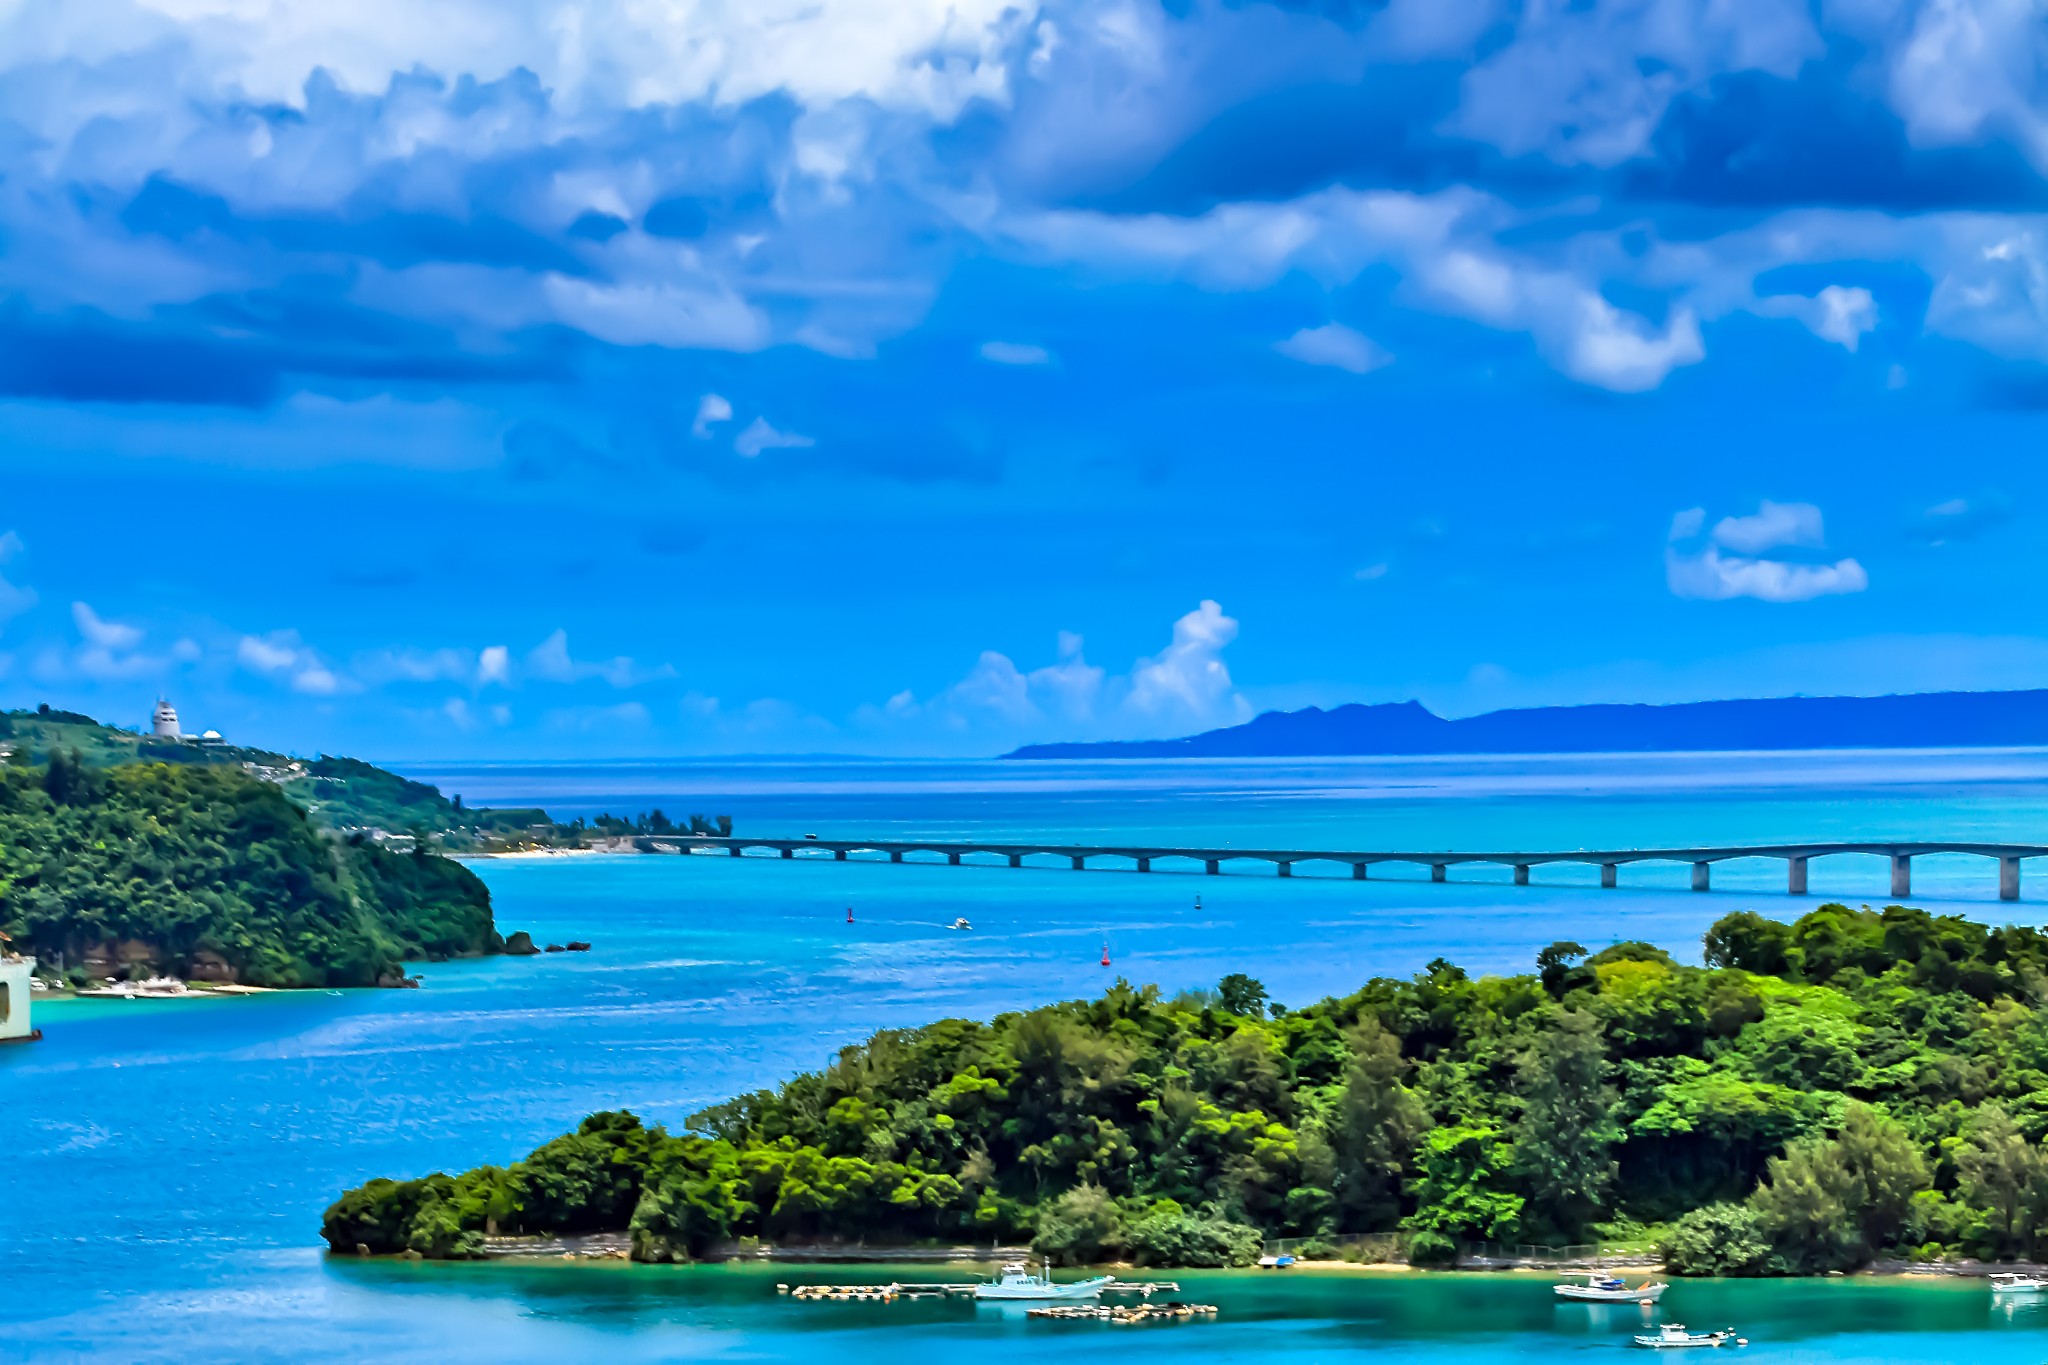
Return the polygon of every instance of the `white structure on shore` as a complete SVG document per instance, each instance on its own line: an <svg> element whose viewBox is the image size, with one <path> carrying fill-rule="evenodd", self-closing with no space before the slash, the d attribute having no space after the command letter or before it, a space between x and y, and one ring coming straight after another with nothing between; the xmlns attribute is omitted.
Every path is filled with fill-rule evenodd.
<svg viewBox="0 0 2048 1365"><path fill-rule="evenodd" d="M0 1042L28 1039L35 1036L31 1023L31 981L36 959L18 955L0 948Z"/></svg>
<svg viewBox="0 0 2048 1365"><path fill-rule="evenodd" d="M152 737L162 739L181 739L177 711L167 699L159 698L152 715Z"/></svg>

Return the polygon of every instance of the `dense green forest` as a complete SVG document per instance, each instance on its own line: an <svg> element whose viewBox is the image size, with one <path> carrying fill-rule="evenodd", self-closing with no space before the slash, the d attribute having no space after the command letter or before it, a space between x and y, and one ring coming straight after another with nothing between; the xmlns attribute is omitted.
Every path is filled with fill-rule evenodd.
<svg viewBox="0 0 2048 1365"><path fill-rule="evenodd" d="M487 889L468 869L421 846L411 854L390 853L361 838L341 839L323 831L274 784L234 766L134 762L102 769L60 750L41 762L23 745L0 768L0 928L49 970L63 970L77 983L89 976L166 972L190 979L282 986L395 984L403 980L402 960L492 952L500 948Z"/></svg>
<svg viewBox="0 0 2048 1365"><path fill-rule="evenodd" d="M1170 998L1120 981L1099 999L879 1033L825 1069L711 1108L673 1135L623 1112L598 1114L509 1166L363 1185L327 1210L322 1232L332 1249L458 1257L476 1253L486 1232L629 1230L639 1260L686 1259L742 1235L784 1240L1027 1237L1068 1262L1126 1258L1149 1264L1241 1264L1265 1236L1405 1230L1413 1262L1445 1264L1473 1242L1654 1235L1677 1273L1776 1274L1851 1268L1881 1255L2010 1257L2035 1254L2048 1236L2048 937L1895 906L1881 911L1827 905L1788 925L1747 912L1725 916L1705 937L1705 968L1683 966L1650 944L1551 945L1528 975L1474 978L1443 960L1411 979L1373 979L1354 994L1289 1012L1244 976Z"/></svg>
<svg viewBox="0 0 2048 1365"><path fill-rule="evenodd" d="M327 756L301 761L267 750L232 744L163 740L102 724L87 715L44 707L0 713L0 741L39 764L54 754L75 755L92 767L105 768L147 763L235 768L265 776L324 827L337 830L380 829L397 835L427 835L440 847L458 851L519 843L576 842L581 826L559 826L541 809L482 809L465 806L460 796L448 797L434 786L412 780L360 760Z"/></svg>

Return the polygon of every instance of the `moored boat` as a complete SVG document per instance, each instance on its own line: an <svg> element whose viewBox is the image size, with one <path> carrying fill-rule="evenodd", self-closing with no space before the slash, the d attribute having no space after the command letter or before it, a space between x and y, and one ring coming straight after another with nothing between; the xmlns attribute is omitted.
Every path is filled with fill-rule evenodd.
<svg viewBox="0 0 2048 1365"><path fill-rule="evenodd" d="M1690 1332L1681 1324L1663 1324L1656 1334L1636 1334L1633 1341L1639 1346L1657 1349L1720 1347L1726 1345L1747 1345L1746 1339L1737 1337L1732 1329L1701 1333Z"/></svg>
<svg viewBox="0 0 2048 1365"><path fill-rule="evenodd" d="M1104 1276L1063 1284L1054 1282L1049 1274L1039 1275L1031 1273L1023 1261L1006 1262L996 1280L975 1285L972 1296L979 1301L1081 1301L1098 1299L1104 1288L1113 1282L1114 1277Z"/></svg>
<svg viewBox="0 0 2048 1365"><path fill-rule="evenodd" d="M1646 1280L1641 1286L1631 1287L1620 1277L1596 1271L1585 1272L1585 1284L1568 1283L1555 1286L1554 1292L1560 1297L1574 1301L1652 1303L1658 1302L1668 1285Z"/></svg>
<svg viewBox="0 0 2048 1365"><path fill-rule="evenodd" d="M1996 1273L1988 1276L1994 1294L2038 1294L2048 1289L2048 1280L2036 1275L2012 1273Z"/></svg>

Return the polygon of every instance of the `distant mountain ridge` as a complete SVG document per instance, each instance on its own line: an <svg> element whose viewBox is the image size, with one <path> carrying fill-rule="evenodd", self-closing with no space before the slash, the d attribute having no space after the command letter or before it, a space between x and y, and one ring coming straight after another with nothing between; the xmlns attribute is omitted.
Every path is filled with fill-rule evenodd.
<svg viewBox="0 0 2048 1365"><path fill-rule="evenodd" d="M1390 756L1399 755L1978 747L2048 745L2048 690L1955 692L1860 697L1796 697L1669 704L1606 704L1503 710L1455 720L1438 717L1417 701L1266 712L1243 724L1170 740L1026 745L1004 756L1017 759L1226 757Z"/></svg>

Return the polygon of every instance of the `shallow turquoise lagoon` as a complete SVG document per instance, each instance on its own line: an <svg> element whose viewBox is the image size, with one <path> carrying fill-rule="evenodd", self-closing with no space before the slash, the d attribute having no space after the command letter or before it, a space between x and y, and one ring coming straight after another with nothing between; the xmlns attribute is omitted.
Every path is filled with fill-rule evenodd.
<svg viewBox="0 0 2048 1365"><path fill-rule="evenodd" d="M307 1359L365 1355L459 1359L868 1359L908 1352L1013 1359L1160 1352L1201 1359L1521 1359L1623 1349L1636 1315L1555 1305L1538 1277L1183 1277L1192 1293L1225 1309L1218 1322L1132 1327L1015 1321L962 1304L796 1305L774 1296L772 1270L601 1266L421 1266L324 1260L315 1241L320 1210L344 1187L376 1174L412 1174L512 1159L595 1108L618 1104L675 1125L703 1104L816 1064L873 1029L1092 993L1118 974L1175 988L1247 969L1295 1004L1445 955L1476 970L1522 968L1551 939L1648 938L1691 956L1707 923L1738 907L1791 915L1825 898L1882 902L1886 873L1875 859L1815 865L1812 898L1787 899L1775 864L1717 869L1714 894L1690 894L1681 869L1626 871L1618 892L1561 869L1515 889L1502 871L1457 881L1114 872L627 856L481 863L504 927L595 942L592 953L429 966L420 991L313 993L171 1003L69 1002L40 1007L44 1042L0 1051L0 1135L9 1192L0 1209L0 1359ZM1856 836L2048 840L2048 755L2016 753L1215 765L648 765L627 769L492 768L433 775L473 800L541 800L559 809L731 810L753 832L1002 833L1345 847L1615 846ZM1669 1311L1695 1326L1737 1325L1754 1338L1747 1357L1776 1360L2044 1360L2041 1313L1993 1308L1981 1286L1841 1282L1680 1286ZM1915 867L1919 901L1989 918L2038 920L2048 869L2029 868L2028 900L2001 906L1989 866L1957 858Z"/></svg>

